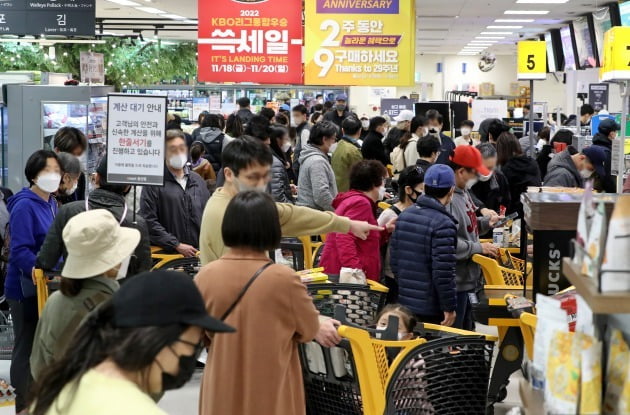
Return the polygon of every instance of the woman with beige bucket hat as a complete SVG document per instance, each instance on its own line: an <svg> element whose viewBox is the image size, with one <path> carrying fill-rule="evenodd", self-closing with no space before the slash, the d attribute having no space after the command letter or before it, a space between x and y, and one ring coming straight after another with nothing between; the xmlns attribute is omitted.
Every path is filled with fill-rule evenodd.
<svg viewBox="0 0 630 415"><path fill-rule="evenodd" d="M61 356L85 316L99 305L110 298L119 287L117 280L125 277L130 258L140 241L140 232L136 229L121 227L110 211L98 209L81 213L69 220L63 230L63 239L68 252L68 256L62 270L60 290L52 294L46 304L37 326L30 362L32 377L36 380L43 370Z"/></svg>

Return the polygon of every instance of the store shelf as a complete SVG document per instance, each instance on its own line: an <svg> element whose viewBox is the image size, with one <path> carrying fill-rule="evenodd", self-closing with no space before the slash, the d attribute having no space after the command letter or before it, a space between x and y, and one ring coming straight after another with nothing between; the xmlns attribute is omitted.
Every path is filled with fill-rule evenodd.
<svg viewBox="0 0 630 415"><path fill-rule="evenodd" d="M610 293L600 293L594 283L592 279L581 274L570 258L564 258L562 270L565 277L575 286L577 291L589 305L594 314L619 314L630 313L630 293L626 292Z"/></svg>

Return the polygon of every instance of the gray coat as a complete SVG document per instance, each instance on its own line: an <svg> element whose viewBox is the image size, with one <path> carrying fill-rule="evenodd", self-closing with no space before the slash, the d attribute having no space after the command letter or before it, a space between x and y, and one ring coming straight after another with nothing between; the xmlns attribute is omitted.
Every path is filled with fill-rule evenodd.
<svg viewBox="0 0 630 415"><path fill-rule="evenodd" d="M468 191L456 187L453 199L448 209L452 215L457 221L456 274L457 292L473 291L480 283L481 270L478 264L472 261L473 254L482 254L483 250L479 238L479 234L484 234L490 229L489 222L489 218L483 217L477 217L476 212L477 208L474 204L472 199Z"/></svg>
<svg viewBox="0 0 630 415"><path fill-rule="evenodd" d="M300 171L298 181L298 198L297 205L304 206L323 211L334 211L332 203L338 192L334 172L327 155L323 153L320 149L308 143L302 150L300 157Z"/></svg>
<svg viewBox="0 0 630 415"><path fill-rule="evenodd" d="M269 183L269 191L276 202L294 204L294 202L291 190L287 171L286 170L285 163L275 154L273 155L272 170L272 177Z"/></svg>
<svg viewBox="0 0 630 415"><path fill-rule="evenodd" d="M547 175L545 177L544 182L544 186L555 187L561 187L580 188L584 186L584 182L572 159L569 151L565 150L554 157L548 165Z"/></svg>

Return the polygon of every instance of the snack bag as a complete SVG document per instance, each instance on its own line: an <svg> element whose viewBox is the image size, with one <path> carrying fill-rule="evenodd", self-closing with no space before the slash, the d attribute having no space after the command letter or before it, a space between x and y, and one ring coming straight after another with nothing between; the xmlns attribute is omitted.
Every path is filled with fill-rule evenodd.
<svg viewBox="0 0 630 415"><path fill-rule="evenodd" d="M585 189L584 196L581 202L578 215L578 221L576 237L575 241L577 245L573 261L577 265L582 265L584 258L584 252L588 238L592 220L594 215L593 198L593 185L591 181L587 181L585 184Z"/></svg>
<svg viewBox="0 0 630 415"><path fill-rule="evenodd" d="M582 274L593 278L597 283L599 274L599 270L603 255L604 245L606 238L606 217L605 206L603 202L600 202L595 213L586 246L586 251L582 268Z"/></svg>
<svg viewBox="0 0 630 415"><path fill-rule="evenodd" d="M553 414L575 414L577 410L579 388L580 368L580 346L579 342L574 342L575 333L555 331L552 336L548 353L545 387L545 400L547 404L548 413Z"/></svg>
<svg viewBox="0 0 630 415"><path fill-rule="evenodd" d="M630 252L630 195L620 195L617 200L610 222L608 236L606 243L606 253L610 253L610 255L604 255L601 270L601 292L620 291L630 291L630 255L622 254Z"/></svg>
<svg viewBox="0 0 630 415"><path fill-rule="evenodd" d="M568 326L566 312L562 310L560 302L544 295L538 294L536 298L538 320L534 338L534 355L531 373L531 384L534 389L544 389L547 366L547 357L553 335L555 331L561 331L568 332Z"/></svg>
<svg viewBox="0 0 630 415"><path fill-rule="evenodd" d="M567 316L567 320L569 331L573 332L575 329L577 317L577 306L576 293L575 289L569 289L558 293L552 296L552 298L560 302L560 307L566 312Z"/></svg>
<svg viewBox="0 0 630 415"><path fill-rule="evenodd" d="M597 415L601 413L602 399L602 343L591 336L580 333L576 333L576 338L578 346L581 351L581 373L579 415Z"/></svg>
<svg viewBox="0 0 630 415"><path fill-rule="evenodd" d="M622 392L628 371L630 357L630 353L628 345L625 341L620 330L613 330L611 334L609 358L606 376L606 394L604 400L603 414L608 415L613 415L620 414L619 407Z"/></svg>

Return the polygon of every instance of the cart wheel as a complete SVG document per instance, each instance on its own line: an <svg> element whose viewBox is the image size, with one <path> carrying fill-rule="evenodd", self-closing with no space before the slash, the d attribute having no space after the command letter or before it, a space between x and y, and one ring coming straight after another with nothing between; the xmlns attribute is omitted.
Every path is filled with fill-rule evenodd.
<svg viewBox="0 0 630 415"><path fill-rule="evenodd" d="M507 397L507 385L503 385L499 391L498 395L497 396L497 402L503 402Z"/></svg>

